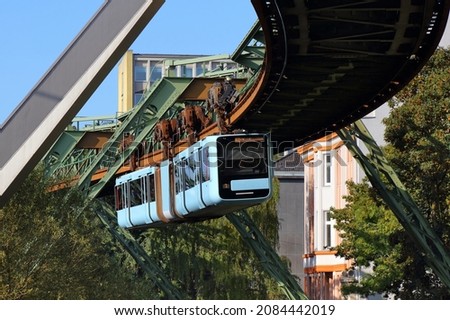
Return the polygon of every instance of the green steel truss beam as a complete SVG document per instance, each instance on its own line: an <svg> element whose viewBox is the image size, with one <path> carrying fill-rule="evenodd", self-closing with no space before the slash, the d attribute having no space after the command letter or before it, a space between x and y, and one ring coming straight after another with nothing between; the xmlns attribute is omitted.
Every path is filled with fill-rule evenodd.
<svg viewBox="0 0 450 320"><path fill-rule="evenodd" d="M443 244L417 206L394 171L385 158L382 151L376 143L362 121L359 120L348 128L342 129L337 132L340 137L364 170L371 183L380 193L386 203L391 209L399 221L425 255L428 264L445 285L450 289L450 255ZM361 140L369 151L369 155L367 157L359 147L356 139ZM387 183L383 181L382 177L386 177Z"/></svg>
<svg viewBox="0 0 450 320"><path fill-rule="evenodd" d="M228 75L232 75L237 78L247 78L251 76L253 72L249 72L249 68L253 70L258 69L262 63L264 57L265 49L264 47L256 47L253 49L254 55L250 58L251 62L245 62L244 58L240 59L239 66L236 68L230 68L222 69L219 65L216 69L203 72L202 74L198 74L197 77L204 77L208 78L223 77ZM170 77L175 76L176 71L174 67L179 66L188 65L194 63L200 64L201 63L205 64L210 61L231 60L230 55L214 55L212 56L203 56L195 58L181 59L177 60L169 59L164 60L165 77ZM246 52L246 57L249 56L249 52ZM260 62L255 63L256 59ZM251 48L247 48L250 52Z"/></svg>
<svg viewBox="0 0 450 320"><path fill-rule="evenodd" d="M52 147L47 153L44 159L45 171L45 175L48 177L52 176L58 168L62 166L64 162L66 162L69 157L70 159L75 147L85 134L85 132L70 132L64 131L61 135L56 142Z"/></svg>
<svg viewBox="0 0 450 320"><path fill-rule="evenodd" d="M153 130L158 121L165 116L165 115L192 81L192 78L163 78L151 88L117 129L113 135L96 157L90 166L80 177L78 182L78 186L87 191L89 198L94 199L129 157L136 148ZM101 180L94 185L90 186L92 176L100 167L106 167L108 170ZM131 133L134 137L133 142L124 150L120 150L120 145L125 133Z"/></svg>
<svg viewBox="0 0 450 320"><path fill-rule="evenodd" d="M256 71L262 65L265 55L266 50L264 40L264 35L259 21L257 21L246 35L237 48L231 56L232 60L242 65L250 68Z"/></svg>
<svg viewBox="0 0 450 320"><path fill-rule="evenodd" d="M246 69L242 67L237 68L221 70L220 68L210 71L208 71L200 75L200 77L213 78L226 77L224 76L230 75L235 77L236 78L243 79L251 77L251 73L249 73Z"/></svg>
<svg viewBox="0 0 450 320"><path fill-rule="evenodd" d="M259 259L266 272L276 280L287 297L292 300L307 300L308 298L304 293L296 280L282 262L279 256L265 238L258 228L253 222L250 217L245 211L229 214L226 216L230 222L234 225L243 238L247 245L252 249Z"/></svg>
<svg viewBox="0 0 450 320"><path fill-rule="evenodd" d="M186 298L172 283L165 275L163 271L151 257L146 252L135 238L126 230L118 226L116 221L115 212L113 208L103 201L97 199L96 204L96 211L97 215L112 235L127 251L149 277L153 280L154 284L166 294L166 298L170 300L180 300Z"/></svg>
<svg viewBox="0 0 450 320"><path fill-rule="evenodd" d="M86 149L72 148L68 156L64 157L61 162L55 164L53 167L47 168L46 174L47 178L51 176L62 181L65 179L76 176L79 172L83 172L87 168L89 167L97 155L96 149Z"/></svg>

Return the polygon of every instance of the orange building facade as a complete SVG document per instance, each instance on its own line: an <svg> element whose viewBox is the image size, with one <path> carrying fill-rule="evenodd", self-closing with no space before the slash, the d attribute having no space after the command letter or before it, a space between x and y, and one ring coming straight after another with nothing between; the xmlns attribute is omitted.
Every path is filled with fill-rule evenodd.
<svg viewBox="0 0 450 320"><path fill-rule="evenodd" d="M303 266L304 270L303 289L310 299L354 299L360 297L344 297L341 292L341 283L357 281L362 274L365 274L371 270L352 269L352 262L336 255L335 247L340 244L341 240L338 232L335 228L335 220L331 218L330 208L344 208L346 203L343 197L348 194L347 181L361 182L365 174L337 134L331 132L323 138L304 145L297 150L304 162L304 232L305 236L304 243ZM388 115L390 109L385 105L363 118L364 122L379 145L384 144L382 119Z"/></svg>
<svg viewBox="0 0 450 320"><path fill-rule="evenodd" d="M341 290L341 273L351 267L351 262L337 256L332 248L340 243L340 238L334 227L335 223L330 214L330 207L341 208L345 206L345 202L343 198L347 191L346 184L347 180L360 181L360 172L352 156L339 138L336 133L331 133L323 138L305 145L297 150L303 159L305 174L305 203L304 210L305 232L305 253L303 257L304 275L303 285L306 294L312 299L342 299Z"/></svg>

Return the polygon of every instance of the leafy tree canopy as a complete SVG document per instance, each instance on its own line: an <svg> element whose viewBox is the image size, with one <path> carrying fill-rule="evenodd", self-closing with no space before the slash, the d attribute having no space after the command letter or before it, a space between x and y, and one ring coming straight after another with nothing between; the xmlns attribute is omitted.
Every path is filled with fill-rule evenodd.
<svg viewBox="0 0 450 320"><path fill-rule="evenodd" d="M99 224L99 220L91 210L80 193L75 190L58 192L47 192L48 184L42 181L42 170L35 170L26 180L5 207L0 210L0 299L137 299L149 297L149 290L135 280L135 274L123 268L120 263L123 253L111 241L111 237Z"/></svg>

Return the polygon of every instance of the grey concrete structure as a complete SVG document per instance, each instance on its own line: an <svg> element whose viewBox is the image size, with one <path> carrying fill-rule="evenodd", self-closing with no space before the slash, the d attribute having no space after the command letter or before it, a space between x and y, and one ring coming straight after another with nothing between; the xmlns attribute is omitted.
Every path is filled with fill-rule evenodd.
<svg viewBox="0 0 450 320"><path fill-rule="evenodd" d="M279 234L279 247L278 252L280 256L288 259L291 265L291 273L300 279L303 288L304 269L303 271L304 237L304 174L303 163L300 156L297 152L293 152L276 161L275 165L274 172L280 183L280 197L278 205L278 217L280 225Z"/></svg>

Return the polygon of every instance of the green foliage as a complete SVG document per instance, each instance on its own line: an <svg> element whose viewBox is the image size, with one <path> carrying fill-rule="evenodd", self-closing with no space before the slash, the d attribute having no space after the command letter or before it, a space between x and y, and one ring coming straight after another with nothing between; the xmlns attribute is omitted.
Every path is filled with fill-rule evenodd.
<svg viewBox="0 0 450 320"><path fill-rule="evenodd" d="M355 293L366 295L385 292L387 288L396 285L397 279L403 278L400 255L401 249L401 243L394 244L390 241L402 228L390 210L384 205L374 189L365 181L359 184L349 181L347 185L349 193L345 198L347 205L342 209L331 209L332 216L336 221L336 229L340 231L343 241L337 248L338 254L355 261L355 265L367 267L373 266L373 274L363 279L360 283L344 285L343 290L344 295Z"/></svg>
<svg viewBox="0 0 450 320"><path fill-rule="evenodd" d="M415 79L390 102L391 110L389 117L384 120L386 127L385 138L388 143L385 149L385 155L425 216L446 247L450 248L450 53L448 49L439 48L429 62ZM393 215L383 204L374 190L365 183L361 184L350 183L347 208L333 211L344 242L337 248L339 254L348 258L352 258L360 265L373 264L374 273L357 284L344 287L344 293L355 292L365 294L376 293L389 293L400 299L450 299L449 292L426 265L423 256L407 234L393 219Z"/></svg>
<svg viewBox="0 0 450 320"><path fill-rule="evenodd" d="M418 77L414 79L408 87L400 93L392 103L392 111L390 117L385 120L386 127L385 138L390 144L386 155L396 169L400 177L428 219L443 237L445 242L449 244L450 204L450 50L439 48L430 61Z"/></svg>
<svg viewBox="0 0 450 320"><path fill-rule="evenodd" d="M4 208L0 209L0 299L121 299L142 298L148 294L141 285L134 284L135 275L122 267L119 260L123 254L110 241L111 237L99 225L98 218L89 209L82 195L75 190L50 193L46 192L48 185L41 180L42 172L36 169L27 179Z"/></svg>
<svg viewBox="0 0 450 320"><path fill-rule="evenodd" d="M373 189L366 182L359 184L349 181L347 187L349 192L348 196L343 197L347 202L346 208L340 209L336 209L332 208L332 216L336 221L336 229L341 231L340 235L343 240L337 249L339 254L349 259L355 259L359 265L368 267L371 262L384 255L390 248L389 237L401 228L400 225L390 210L383 205ZM360 228L363 224L364 228Z"/></svg>

